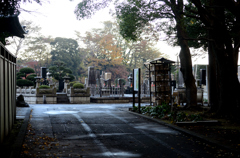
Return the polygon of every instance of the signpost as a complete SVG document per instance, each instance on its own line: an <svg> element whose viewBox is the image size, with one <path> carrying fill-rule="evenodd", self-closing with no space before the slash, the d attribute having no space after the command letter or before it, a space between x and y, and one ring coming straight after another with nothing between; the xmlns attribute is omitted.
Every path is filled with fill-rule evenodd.
<svg viewBox="0 0 240 158"><path fill-rule="evenodd" d="M133 109L135 106L135 91L139 92L138 93L138 111L140 114L140 110L141 104L140 106L141 102L141 69L139 68L137 69L133 69Z"/></svg>

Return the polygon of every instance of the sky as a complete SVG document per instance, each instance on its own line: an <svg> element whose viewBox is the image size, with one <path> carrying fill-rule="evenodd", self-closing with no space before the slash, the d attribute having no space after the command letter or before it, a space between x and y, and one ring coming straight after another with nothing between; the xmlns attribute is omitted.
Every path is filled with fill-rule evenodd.
<svg viewBox="0 0 240 158"><path fill-rule="evenodd" d="M41 5L37 4L34 2L21 5L21 8L28 10L35 11L30 14L22 11L19 17L19 20L31 20L42 28L42 34L46 36L59 37L74 38L74 34L75 30L81 32L82 35L87 31L89 31L94 28L99 28L103 27L102 21L114 20L109 13L109 8L107 8L97 12L91 19L81 20L82 21L77 20L75 13L74 15L74 10L77 5L81 0L49 0L49 2L46 2ZM161 53L167 54L170 60L177 61L177 56L180 51L180 47L172 47L165 42L159 41L156 47L158 48ZM193 59L193 64L208 64L207 58L204 59L198 58Z"/></svg>

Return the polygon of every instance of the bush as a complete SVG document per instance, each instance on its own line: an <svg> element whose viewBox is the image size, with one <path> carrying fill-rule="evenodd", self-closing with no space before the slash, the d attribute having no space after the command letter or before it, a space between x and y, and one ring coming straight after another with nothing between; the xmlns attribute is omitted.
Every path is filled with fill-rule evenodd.
<svg viewBox="0 0 240 158"><path fill-rule="evenodd" d="M84 85L80 83L76 83L73 85L74 86L72 87L78 89L76 88L80 89L83 89L84 87Z"/></svg>
<svg viewBox="0 0 240 158"><path fill-rule="evenodd" d="M31 81L35 82L36 79L34 77L38 76L35 74L30 74L32 75L28 75L26 79Z"/></svg>
<svg viewBox="0 0 240 158"><path fill-rule="evenodd" d="M17 79L22 79L22 77L25 77L25 74L20 72L19 72L15 75L17 75Z"/></svg>
<svg viewBox="0 0 240 158"><path fill-rule="evenodd" d="M32 86L35 84L31 81L22 79L18 79L16 84L18 84L16 85L20 87L27 86Z"/></svg>
<svg viewBox="0 0 240 158"><path fill-rule="evenodd" d="M21 76L17 76L17 80L19 79L23 79L22 78Z"/></svg>
<svg viewBox="0 0 240 158"><path fill-rule="evenodd" d="M29 74L30 73L34 73L35 71L31 68L28 67L20 69L20 73Z"/></svg>
<svg viewBox="0 0 240 158"><path fill-rule="evenodd" d="M38 87L40 88L38 89L50 89L50 87L46 85L42 85Z"/></svg>
<svg viewBox="0 0 240 158"><path fill-rule="evenodd" d="M69 86L73 86L75 83L79 83L77 81L73 81L69 83L71 85Z"/></svg>

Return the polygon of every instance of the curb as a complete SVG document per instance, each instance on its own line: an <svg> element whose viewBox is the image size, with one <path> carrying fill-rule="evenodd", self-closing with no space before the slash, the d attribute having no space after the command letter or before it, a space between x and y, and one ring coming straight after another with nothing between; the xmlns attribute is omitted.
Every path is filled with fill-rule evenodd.
<svg viewBox="0 0 240 158"><path fill-rule="evenodd" d="M13 146L13 148L10 155L10 158L19 158L20 156L20 154L22 147L23 142L25 137L25 133L27 129L29 120L30 118L30 114L32 109L30 108L29 108L25 116L23 124L21 126L20 130Z"/></svg>
<svg viewBox="0 0 240 158"><path fill-rule="evenodd" d="M208 140L210 139L202 135L196 133L179 127L165 122L151 117L146 115L141 114L134 112L130 111L126 111L128 112L135 115L145 118L152 121L156 122L160 124L168 127L183 133L190 136L194 137L198 139L200 139L205 142L209 144L217 146L224 149L235 153L239 155L237 156L240 156L240 151L236 150L233 149L228 146L223 145L222 146L220 142L213 140Z"/></svg>

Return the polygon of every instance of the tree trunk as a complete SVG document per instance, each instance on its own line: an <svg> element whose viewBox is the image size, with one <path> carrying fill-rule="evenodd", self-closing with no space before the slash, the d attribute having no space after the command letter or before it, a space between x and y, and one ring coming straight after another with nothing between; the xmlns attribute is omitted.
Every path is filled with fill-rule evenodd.
<svg viewBox="0 0 240 158"><path fill-rule="evenodd" d="M217 113L222 116L228 115L229 116L234 116L239 118L239 114L240 98L240 85L237 77L237 73L234 68L235 68L233 61L235 59L232 59L232 63L229 63L229 60L231 60L229 56L229 59L224 59L227 60L223 63L221 62L219 74L220 97L219 100L219 107Z"/></svg>
<svg viewBox="0 0 240 158"><path fill-rule="evenodd" d="M192 69L192 64L190 52L188 45L186 40L184 40L180 39L179 42L180 42L181 50L179 55L180 59L181 69L180 69L183 75L184 81L186 87L186 91L187 107L197 106L197 89L195 84L195 80L193 76Z"/></svg>
<svg viewBox="0 0 240 158"><path fill-rule="evenodd" d="M217 74L216 78L217 78L218 91L215 93L218 93L218 103L217 114L224 116L231 116L229 117L235 116L235 118L239 118L240 106L240 85L237 76L237 66L239 46L239 42L240 24L239 20L240 14L236 10L238 6L233 4L231 7L225 8L226 4L226 1L218 0L212 0L209 6L214 6L212 7L205 7L201 1L197 0L191 0L198 9L198 12L200 16L201 21L205 24L205 26L209 28L209 38L212 43L212 52L210 58L212 57L216 58L209 61L214 62L215 59L216 64L210 62L210 65L218 65L216 70ZM227 10L231 12L231 13L237 17L234 23L233 22L234 29L230 31L226 23L226 19L225 15ZM237 40L233 38L234 32ZM235 47L233 49L233 43ZM234 3L234 1L231 2Z"/></svg>
<svg viewBox="0 0 240 158"><path fill-rule="evenodd" d="M217 111L219 107L219 99L217 98L221 97L219 95L219 84L217 78L218 80L218 67L216 61L216 59L214 55L213 48L213 43L211 42L209 42L208 47L208 52L209 62L208 73L209 85L208 83L209 88L209 92L208 90L209 96L209 103L212 112L217 112Z"/></svg>
<svg viewBox="0 0 240 158"><path fill-rule="evenodd" d="M190 51L187 40L186 41L187 33L185 32L184 25L184 21L183 23L184 18L182 12L183 14L183 0L179 0L178 2L174 1L171 1L172 4L171 7L175 16L174 17L176 22L177 34L178 41L181 48L179 56L180 59L181 69L180 69L183 75L184 81L186 88L186 93L187 107L190 107L197 106L197 89L195 83L195 79L193 75L192 68L192 63Z"/></svg>
<svg viewBox="0 0 240 158"><path fill-rule="evenodd" d="M216 8L216 13L218 16L218 18L212 20L212 30L210 30L210 39L214 40L213 48L213 52L217 64L216 65L220 68L216 70L218 75L217 77L219 85L219 106L217 112L218 115L225 116L225 115L239 117L238 115L240 103L240 86L237 75L237 65L236 52L238 55L238 51L237 51L233 48L231 35L230 37L228 30L224 24L224 11L222 8L218 8L217 10Z"/></svg>

